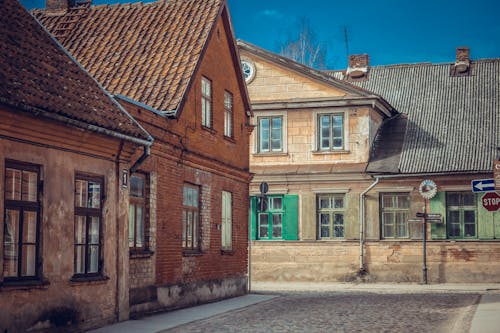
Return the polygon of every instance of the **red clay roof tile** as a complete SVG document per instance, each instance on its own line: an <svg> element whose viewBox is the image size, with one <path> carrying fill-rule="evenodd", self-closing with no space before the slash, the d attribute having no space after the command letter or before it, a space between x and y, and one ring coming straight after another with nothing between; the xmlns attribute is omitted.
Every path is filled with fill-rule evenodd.
<svg viewBox="0 0 500 333"><path fill-rule="evenodd" d="M0 4L0 46L0 102L12 106L26 110L42 111L49 115L59 115L58 120L75 120L81 123L92 125L140 139L148 139L149 135L111 98L89 74L74 61L56 41L52 39L39 23L15 0L2 0Z"/></svg>
<svg viewBox="0 0 500 333"><path fill-rule="evenodd" d="M166 111L176 110L186 91L212 27L223 4L223 0L172 0L144 4L140 3L122 5L96 6L91 7L86 17L81 19L72 31L61 42L104 87L116 95L122 95L147 105L157 110ZM68 13L56 15L44 10L37 10L33 14L52 32Z"/></svg>

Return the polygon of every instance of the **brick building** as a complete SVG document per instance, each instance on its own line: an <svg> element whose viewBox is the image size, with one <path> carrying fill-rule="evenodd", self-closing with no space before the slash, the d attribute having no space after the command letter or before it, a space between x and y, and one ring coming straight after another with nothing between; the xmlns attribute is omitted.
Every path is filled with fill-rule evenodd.
<svg viewBox="0 0 500 333"><path fill-rule="evenodd" d="M178 1L92 6L88 3L76 3L70 8L67 1L47 1L47 10L35 11L35 15L68 50L106 89L110 91L155 139L155 145L144 153L149 156L131 178L131 204L129 234L130 256L130 304L132 314L174 308L244 294L247 288L248 188L250 180L248 151L250 108L226 2L217 0Z"/></svg>
<svg viewBox="0 0 500 333"><path fill-rule="evenodd" d="M253 109L255 129L250 140L250 169L255 175L250 185L252 234L251 275L254 280L347 281L363 278L373 281L422 281L422 250L423 224L412 222L417 212L423 212L424 200L418 191L421 181L431 178L437 185L437 193L426 208L428 212L443 215L442 223L429 225L426 230L427 236L428 281L433 282L499 282L500 212L488 212L481 204L482 194L471 193L471 180L493 178L493 161L498 158L500 119L498 108L500 97L500 59L470 60L468 48L458 48L456 62L444 64L420 64L370 67L367 55L351 56L348 70L335 72L317 71L245 42L239 42L240 53ZM259 185L262 181L269 184L267 211L262 212L258 204Z"/></svg>
<svg viewBox="0 0 500 333"><path fill-rule="evenodd" d="M4 0L0 4L0 115L0 238L2 245L0 252L0 332L73 332L110 323L128 316L129 309L127 280L122 276L128 269L127 237L128 205L128 189L121 176L136 163L135 153L152 144L152 138L132 118L43 28L16 0Z"/></svg>

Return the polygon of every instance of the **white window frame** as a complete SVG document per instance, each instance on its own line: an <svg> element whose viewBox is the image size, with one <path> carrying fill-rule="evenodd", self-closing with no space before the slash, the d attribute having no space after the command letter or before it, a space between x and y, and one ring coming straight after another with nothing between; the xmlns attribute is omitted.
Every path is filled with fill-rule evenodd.
<svg viewBox="0 0 500 333"><path fill-rule="evenodd" d="M221 246L222 250L227 251L231 251L232 249L232 193L227 191L222 191L222 208L221 231Z"/></svg>
<svg viewBox="0 0 500 333"><path fill-rule="evenodd" d="M211 122L212 114L212 101L213 97L212 86L212 81L204 76L202 76L201 81L201 100L202 126L209 128L213 127L212 126L212 120Z"/></svg>
<svg viewBox="0 0 500 333"><path fill-rule="evenodd" d="M317 237L320 240L345 240L346 223L347 203L347 197L346 193L323 193L321 194L317 194L316 204L317 206L317 222L316 220L318 230ZM322 226L321 219L322 214L327 214L329 217L329 236L324 238L321 234L321 230ZM339 224L335 224L335 215L342 215L342 236L335 236L335 226ZM325 208L320 207L321 198L325 198L332 202L331 207ZM342 207L336 209L334 205L335 200L341 198L342 200Z"/></svg>
<svg viewBox="0 0 500 333"><path fill-rule="evenodd" d="M381 229L382 239L405 239L409 238L409 228L408 219L410 218L411 206L411 198L410 193L406 192L396 192L393 191L389 192L379 192L380 204L380 209ZM393 207L395 206L387 207L384 206L384 197L398 197L398 201L399 203L399 198L404 196L408 197L408 207ZM393 220L391 224L393 229L392 235L386 235L386 226L388 225L386 222L385 214L389 214L393 215ZM400 225L403 224L405 229L405 235L401 236L398 232L398 225ZM402 213L406 213L403 219L403 223L397 223L398 215Z"/></svg>
<svg viewBox="0 0 500 333"><path fill-rule="evenodd" d="M224 135L227 137L232 138L234 135L233 127L234 107L234 98L232 93L226 90L224 92Z"/></svg>
<svg viewBox="0 0 500 333"><path fill-rule="evenodd" d="M286 154L287 152L288 141L287 132L287 112L276 112L274 111L270 112L266 111L264 112L254 112L254 125L256 126L256 130L254 130L252 134L254 139L253 150L253 154L259 154L263 155L272 154ZM259 119L265 117L282 117L282 130L281 132L282 136L281 140L282 144L281 150L277 151L260 151L260 130L259 125L260 127Z"/></svg>
<svg viewBox="0 0 500 333"><path fill-rule="evenodd" d="M349 151L349 114L348 110L344 108L338 109L325 109L313 112L312 119L314 128L313 132L312 145L312 151L320 153L332 153ZM342 129L343 133L343 141L342 148L337 148L321 149L320 140L320 127L319 123L320 121L320 117L326 115L341 115L343 118L343 125Z"/></svg>

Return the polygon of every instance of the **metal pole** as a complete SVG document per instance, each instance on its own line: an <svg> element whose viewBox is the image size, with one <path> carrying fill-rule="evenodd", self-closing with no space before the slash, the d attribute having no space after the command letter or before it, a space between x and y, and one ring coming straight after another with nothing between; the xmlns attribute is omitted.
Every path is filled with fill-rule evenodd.
<svg viewBox="0 0 500 333"><path fill-rule="evenodd" d="M423 284L427 284L427 263L426 248L427 228L427 203L428 199L424 199L424 209L423 228L423 279Z"/></svg>

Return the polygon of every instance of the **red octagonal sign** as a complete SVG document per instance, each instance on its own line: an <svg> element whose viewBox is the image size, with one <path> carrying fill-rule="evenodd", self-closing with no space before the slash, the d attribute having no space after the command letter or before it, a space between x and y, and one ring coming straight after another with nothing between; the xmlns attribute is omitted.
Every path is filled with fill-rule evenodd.
<svg viewBox="0 0 500 333"><path fill-rule="evenodd" d="M493 212L498 210L500 207L500 195L495 192L488 192L482 197L482 201L483 207L489 211Z"/></svg>

